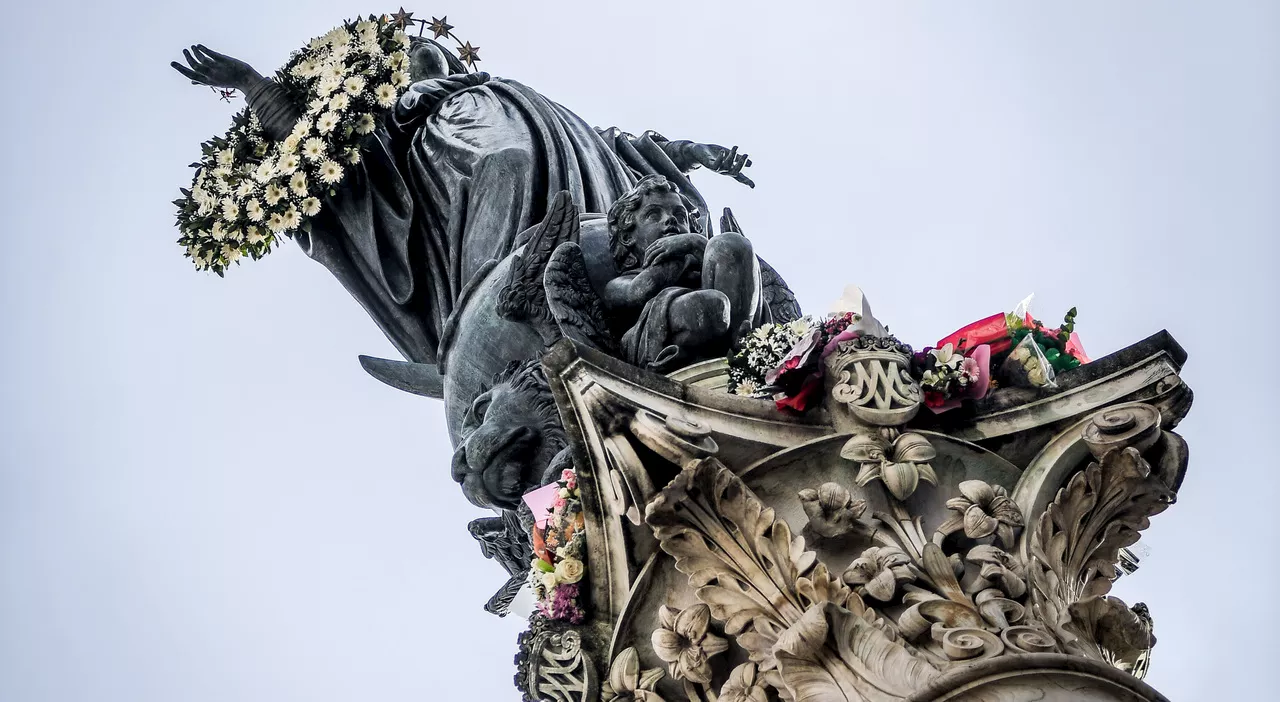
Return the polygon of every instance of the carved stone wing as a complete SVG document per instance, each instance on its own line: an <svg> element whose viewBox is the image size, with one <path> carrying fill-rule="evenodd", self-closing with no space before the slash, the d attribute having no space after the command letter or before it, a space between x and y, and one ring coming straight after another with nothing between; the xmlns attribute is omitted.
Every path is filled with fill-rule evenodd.
<svg viewBox="0 0 1280 702"><path fill-rule="evenodd" d="M529 234L522 251L514 255L505 286L500 290L496 307L498 315L508 320L524 322L536 330L548 346L561 338L561 332L550 312L543 283L544 274L555 250L564 243L578 241L580 233L579 214L568 191L561 191L553 197L543 221Z"/></svg>
<svg viewBox="0 0 1280 702"><path fill-rule="evenodd" d="M580 246L575 242L562 243L554 252L547 266L544 279L545 293L551 316L558 324L559 330L565 337L611 354L616 354L617 342L610 328L603 304L589 280L584 255Z"/></svg>

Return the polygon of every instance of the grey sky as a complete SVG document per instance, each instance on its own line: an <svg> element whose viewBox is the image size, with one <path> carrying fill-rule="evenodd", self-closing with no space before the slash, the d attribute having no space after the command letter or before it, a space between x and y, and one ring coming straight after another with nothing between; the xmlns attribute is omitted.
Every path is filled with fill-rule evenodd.
<svg viewBox="0 0 1280 702"><path fill-rule="evenodd" d="M271 70L295 47L346 17L395 7L314 0L305 2L21 3L6 12L0 270L0 649L0 701L39 702L517 700L510 682L519 622L494 619L480 608L505 575L482 557L463 525L477 515L450 480L441 407L377 384L360 370L355 355L395 353L329 273L290 245L221 279L192 271L174 242L171 205L202 140L224 129L231 108L166 67L196 40ZM711 175L697 179L712 207L728 206L811 311L823 311L848 282L863 286L881 319L918 347L1035 292L1038 314L1050 320L1076 304L1085 346L1096 358L1167 327L1191 353L1185 373L1197 403L1183 429L1193 456L1179 504L1153 520L1150 558L1115 594L1151 605L1159 640L1149 681L1175 700L1257 699L1274 661L1277 462L1266 439L1276 395L1276 245L1280 211L1280 4L1261 2L886 3L728 2L466 2L409 6L421 14L445 14L481 52L483 69L530 84L597 125L742 146L754 159L755 192Z"/></svg>

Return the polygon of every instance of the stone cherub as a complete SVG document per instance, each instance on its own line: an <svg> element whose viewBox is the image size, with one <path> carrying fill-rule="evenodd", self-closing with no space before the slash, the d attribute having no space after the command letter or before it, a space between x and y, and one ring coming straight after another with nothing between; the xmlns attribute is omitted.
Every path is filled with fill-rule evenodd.
<svg viewBox="0 0 1280 702"><path fill-rule="evenodd" d="M557 197L542 225L523 236L499 304L499 315L527 322L539 329L548 345L564 335L603 350L641 367L664 373L697 361L725 354L738 334L765 321L794 319L799 313L793 297L777 274L756 256L728 209L721 221L721 233L711 238L703 233L696 208L671 181L659 175L646 176L612 205L606 217L578 216L566 194Z"/></svg>

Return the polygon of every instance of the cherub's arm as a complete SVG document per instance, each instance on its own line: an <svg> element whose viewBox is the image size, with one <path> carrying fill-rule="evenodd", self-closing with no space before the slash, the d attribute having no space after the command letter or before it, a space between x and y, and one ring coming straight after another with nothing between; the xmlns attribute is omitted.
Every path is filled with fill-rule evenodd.
<svg viewBox="0 0 1280 702"><path fill-rule="evenodd" d="M604 300L608 308L633 309L641 307L665 288L678 285L688 267L687 262L682 260L666 260L648 266L639 271L635 271L623 274L608 282L605 287Z"/></svg>

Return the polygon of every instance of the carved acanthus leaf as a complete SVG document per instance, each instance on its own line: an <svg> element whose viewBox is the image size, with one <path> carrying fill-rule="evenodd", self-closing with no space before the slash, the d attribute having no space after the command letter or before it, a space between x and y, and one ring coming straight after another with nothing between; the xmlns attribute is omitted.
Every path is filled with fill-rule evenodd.
<svg viewBox="0 0 1280 702"><path fill-rule="evenodd" d="M823 566L773 510L765 507L736 475L714 458L689 463L680 475L649 504L646 519L665 551L676 559L676 568L687 575L700 600L710 606L711 614L765 672L788 700L894 700L909 693L913 684L937 674L937 670L915 655L900 641L893 627Z"/></svg>
<svg viewBox="0 0 1280 702"><path fill-rule="evenodd" d="M813 552L805 550L803 537L793 535L786 522L776 518L773 510L764 506L736 476L715 458L692 462L648 505L646 519L665 551L676 559L676 568L687 575L700 600L709 605L713 616L765 669L773 667L771 650L779 633L797 622L810 605L830 599L843 603L852 593L820 564Z"/></svg>
<svg viewBox="0 0 1280 702"><path fill-rule="evenodd" d="M1030 543L1032 606L1039 619L1047 624L1068 650L1098 659L1107 658L1090 635L1091 626L1079 619L1080 610L1076 605L1100 598L1109 592L1121 548L1137 542L1141 531L1149 526L1149 517L1162 511L1176 498L1173 490L1156 476L1135 447L1113 449L1072 478L1042 515Z"/></svg>
<svg viewBox="0 0 1280 702"><path fill-rule="evenodd" d="M798 622L779 639L775 651L782 680L791 696L798 702L823 702L834 700L888 702L909 696L919 686L938 675L938 670L922 659L916 657L906 648L868 620L866 614L858 615L829 602L811 606Z"/></svg>

